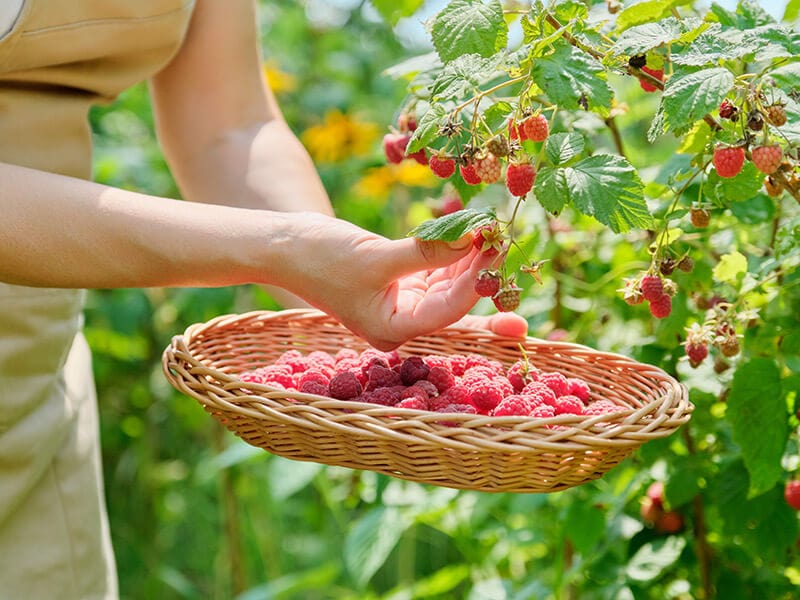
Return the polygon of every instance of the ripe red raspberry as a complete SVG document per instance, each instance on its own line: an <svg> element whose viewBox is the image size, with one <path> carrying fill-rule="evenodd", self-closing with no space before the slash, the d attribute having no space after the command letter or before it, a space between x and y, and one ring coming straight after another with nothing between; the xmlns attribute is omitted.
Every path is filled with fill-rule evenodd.
<svg viewBox="0 0 800 600"><path fill-rule="evenodd" d="M519 197L525 196L532 189L536 173L534 166L528 163L517 164L512 163L508 165L506 172L506 186L512 196Z"/></svg>
<svg viewBox="0 0 800 600"><path fill-rule="evenodd" d="M738 113L738 109L729 99L724 99L719 107L719 116L724 119L730 119Z"/></svg>
<svg viewBox="0 0 800 600"><path fill-rule="evenodd" d="M456 195L448 195L441 199L439 205L431 208L434 217L439 217L459 211L464 208L464 204L460 197Z"/></svg>
<svg viewBox="0 0 800 600"><path fill-rule="evenodd" d="M497 293L492 299L494 304L498 311L503 312L510 312L515 310L519 307L521 298L521 288L510 285L502 288Z"/></svg>
<svg viewBox="0 0 800 600"><path fill-rule="evenodd" d="M544 384L554 392L557 397L563 396L568 394L570 389L570 385L565 375L559 372L546 372L539 375L538 381Z"/></svg>
<svg viewBox="0 0 800 600"><path fill-rule="evenodd" d="M322 396L329 396L329 388L327 384L323 384L316 381L310 380L302 383L302 385L298 386L298 391L302 393L311 394Z"/></svg>
<svg viewBox="0 0 800 600"><path fill-rule="evenodd" d="M409 158L412 158L418 163L424 166L429 166L429 159L427 154L424 148L420 149L415 152L405 155Z"/></svg>
<svg viewBox="0 0 800 600"><path fill-rule="evenodd" d="M689 359L690 365L694 368L698 367L708 355L708 348L706 344L700 343L687 343L685 346L685 353Z"/></svg>
<svg viewBox="0 0 800 600"><path fill-rule="evenodd" d="M776 143L772 145L755 147L752 151L752 158L753 162L758 169L764 173L771 174L775 172L779 167L783 158L782 147Z"/></svg>
<svg viewBox="0 0 800 600"><path fill-rule="evenodd" d="M675 511L666 511L655 520L654 528L657 533L674 534L680 532L684 526L684 520L682 515Z"/></svg>
<svg viewBox="0 0 800 600"><path fill-rule="evenodd" d="M582 401L578 397L570 395L565 395L559 397L556 401L555 411L557 415L562 414L572 414L579 415L583 414L583 410L584 406Z"/></svg>
<svg viewBox="0 0 800 600"><path fill-rule="evenodd" d="M589 416L595 416L615 413L625 409L608 400L597 400L588 404L584 409L583 414Z"/></svg>
<svg viewBox="0 0 800 600"><path fill-rule="evenodd" d="M331 369L335 368L335 358L327 352L323 351L311 351L306 358L309 365L312 365L316 367L325 367Z"/></svg>
<svg viewBox="0 0 800 600"><path fill-rule="evenodd" d="M426 379L430 371L430 367L426 364L422 358L417 356L410 356L404 360L400 368L400 376L402 383L408 386L412 385L418 381Z"/></svg>
<svg viewBox="0 0 800 600"><path fill-rule="evenodd" d="M492 410L490 414L497 417L504 416L528 416L533 408L534 408L530 401L527 397L519 395L512 395L506 397Z"/></svg>
<svg viewBox="0 0 800 600"><path fill-rule="evenodd" d="M779 127L785 125L787 121L787 117L784 106L780 104L774 104L766 108L766 116L768 121L774 126Z"/></svg>
<svg viewBox="0 0 800 600"><path fill-rule="evenodd" d="M421 386L416 384L408 387L404 387L400 394L400 400L415 398L423 400L427 404L430 397L427 391Z"/></svg>
<svg viewBox="0 0 800 600"><path fill-rule="evenodd" d="M308 368L309 363L306 357L302 355L299 351L293 349L285 352L275 361L274 366L279 366L281 365L290 367L292 373L296 373L304 371Z"/></svg>
<svg viewBox="0 0 800 600"><path fill-rule="evenodd" d="M504 396L502 387L495 382L490 380L485 380L474 384L470 388L470 396L471 404L477 408L480 413L487 414L499 404L503 400Z"/></svg>
<svg viewBox="0 0 800 600"><path fill-rule="evenodd" d="M742 169L745 159L745 152L743 147L728 147L719 145L715 148L712 160L718 175L723 178L730 178L736 176Z"/></svg>
<svg viewBox="0 0 800 600"><path fill-rule="evenodd" d="M399 164L405 157L405 152L411 138L411 134L395 133L387 133L383 139L383 149L387 159L390 163Z"/></svg>
<svg viewBox="0 0 800 600"><path fill-rule="evenodd" d="M452 176L455 172L455 161L451 158L449 158L442 154L433 154L430 159L429 164L431 170L438 178L446 179Z"/></svg>
<svg viewBox="0 0 800 600"><path fill-rule="evenodd" d="M440 394L455 385L455 377L452 373L449 368L441 366L435 366L430 368L427 378L428 382L432 383Z"/></svg>
<svg viewBox="0 0 800 600"><path fill-rule="evenodd" d="M477 410L473 405L469 404L450 404L435 410L435 412L440 413L449 413L472 414L477 414ZM445 422L444 424L449 424Z"/></svg>
<svg viewBox="0 0 800 600"><path fill-rule="evenodd" d="M535 381L526 385L520 393L523 395L534 397L542 403L554 407L557 399L556 393L544 383L540 381Z"/></svg>
<svg viewBox="0 0 800 600"><path fill-rule="evenodd" d="M800 480L791 480L786 483L784 495L787 504L796 510L800 510Z"/></svg>
<svg viewBox="0 0 800 600"><path fill-rule="evenodd" d="M499 271L493 270L483 269L477 275L474 286L475 292L482 297L493 297L499 291L502 277Z"/></svg>
<svg viewBox="0 0 800 600"><path fill-rule="evenodd" d="M664 293L662 296L650 302L649 309L651 313L655 318L662 319L668 317L671 312L672 304L671 297Z"/></svg>
<svg viewBox="0 0 800 600"><path fill-rule="evenodd" d="M588 403L590 399L590 389L588 384L583 379L572 377L566 379L569 386L568 394L578 397L584 404Z"/></svg>
<svg viewBox="0 0 800 600"><path fill-rule="evenodd" d="M262 367L256 371L261 378L260 383L267 385L278 384L285 388L294 387L294 383L293 372L291 366L285 364L281 365L277 364Z"/></svg>
<svg viewBox="0 0 800 600"><path fill-rule="evenodd" d="M489 184L496 182L502 177L502 166L498 158L493 153L485 153L487 154L477 157L474 163L475 172L482 182Z"/></svg>
<svg viewBox="0 0 800 600"><path fill-rule="evenodd" d="M469 185L477 185L481 183L481 178L476 171L474 163L469 163L465 165L460 165L459 170L462 177L465 183Z"/></svg>
<svg viewBox="0 0 800 600"><path fill-rule="evenodd" d="M368 380L364 391L371 391L378 388L385 387L391 387L403 384L402 383L400 374L389 368L378 364L373 364L367 371Z"/></svg>
<svg viewBox="0 0 800 600"><path fill-rule="evenodd" d="M351 348L342 348L334 355L334 359L337 364L342 360L346 359L350 360L359 358L359 353Z"/></svg>
<svg viewBox="0 0 800 600"><path fill-rule="evenodd" d="M643 298L649 301L655 300L664 294L663 281L660 277L653 275L646 275L641 279L641 283L640 287Z"/></svg>
<svg viewBox="0 0 800 600"><path fill-rule="evenodd" d="M327 387L330 381L331 377L320 369L312 368L302 373L296 374L294 384L296 388L302 390L303 384L313 381L314 382L319 383Z"/></svg>
<svg viewBox="0 0 800 600"><path fill-rule="evenodd" d="M518 360L509 367L506 376L514 389L515 393L520 393L527 384L538 380L539 371L526 360Z"/></svg>
<svg viewBox="0 0 800 600"><path fill-rule="evenodd" d="M386 406L395 406L400 400L400 392L391 387L382 387L371 390L364 391L358 399L359 401Z"/></svg>
<svg viewBox="0 0 800 600"><path fill-rule="evenodd" d="M531 116L523 122L526 138L536 142L542 142L546 140L549 134L549 125L546 117L542 113Z"/></svg>
<svg viewBox="0 0 800 600"><path fill-rule="evenodd" d="M428 410L428 405L427 401L418 397L408 397L400 400L394 407L400 408L425 411Z"/></svg>
<svg viewBox="0 0 800 600"><path fill-rule="evenodd" d="M452 404L471 404L471 394L469 390L466 386L457 383L438 396L429 398L429 404L430 410L436 411L438 408L442 408Z"/></svg>
<svg viewBox="0 0 800 600"><path fill-rule="evenodd" d="M529 414L530 417L535 418L543 418L541 419L551 418L555 416L555 407L544 404L539 404L533 408Z"/></svg>
<svg viewBox="0 0 800 600"><path fill-rule="evenodd" d="M663 82L664 78L664 73L663 69L654 69L644 66L641 70L649 74L658 80ZM640 79L639 82L641 87L644 91L649 93L654 92L659 89L658 87L649 81L643 80L645 79Z"/></svg>
<svg viewBox="0 0 800 600"><path fill-rule="evenodd" d="M345 371L334 376L329 383L329 393L332 398L343 400L353 399L359 396L363 390L361 383L353 372Z"/></svg>
<svg viewBox="0 0 800 600"><path fill-rule="evenodd" d="M694 207L690 209L690 218L692 225L698 228L704 228L708 226L710 222L710 214L708 210L701 208Z"/></svg>
<svg viewBox="0 0 800 600"><path fill-rule="evenodd" d="M439 392L435 385L431 382L426 380L419 380L408 389L417 388L423 390L427 394L428 398L433 398L439 395Z"/></svg>
<svg viewBox="0 0 800 600"><path fill-rule="evenodd" d="M411 114L405 112L400 114L397 121L397 128L402 132L414 132L417 128L417 122L415 116Z"/></svg>

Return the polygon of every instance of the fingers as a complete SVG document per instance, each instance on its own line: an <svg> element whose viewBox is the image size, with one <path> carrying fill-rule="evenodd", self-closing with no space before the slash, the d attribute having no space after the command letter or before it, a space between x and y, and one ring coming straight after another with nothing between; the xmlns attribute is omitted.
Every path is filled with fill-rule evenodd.
<svg viewBox="0 0 800 600"><path fill-rule="evenodd" d="M528 329L528 324L525 318L513 312L507 313L497 313L489 316L475 315L466 315L454 324L454 326L468 328L481 329L485 329L502 336L516 338L523 338L527 335Z"/></svg>
<svg viewBox="0 0 800 600"><path fill-rule="evenodd" d="M421 240L417 238L409 238L393 241L391 262L401 275L422 271L426 271L449 266L470 253L472 246L472 235L468 234L453 242L445 242L437 240Z"/></svg>

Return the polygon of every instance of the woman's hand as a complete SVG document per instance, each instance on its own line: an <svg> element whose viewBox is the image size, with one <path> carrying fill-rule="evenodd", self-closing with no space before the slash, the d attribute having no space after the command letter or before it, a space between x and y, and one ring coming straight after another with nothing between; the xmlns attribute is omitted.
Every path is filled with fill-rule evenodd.
<svg viewBox="0 0 800 600"><path fill-rule="evenodd" d="M460 320L478 300L473 284L479 270L492 266L493 257L486 257L473 248L471 234L451 243L411 238L392 240L373 234L345 221L311 213L295 213L282 216L291 222L289 235L279 243L283 248L279 253L287 259L277 261L274 270L279 272L278 278L270 281L284 287L335 318L377 348L385 350L394 348L411 338L438 330Z"/></svg>

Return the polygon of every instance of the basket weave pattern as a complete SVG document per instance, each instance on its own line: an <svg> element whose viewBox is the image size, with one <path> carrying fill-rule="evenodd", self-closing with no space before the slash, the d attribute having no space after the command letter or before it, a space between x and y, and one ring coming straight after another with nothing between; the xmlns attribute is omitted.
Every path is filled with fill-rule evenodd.
<svg viewBox="0 0 800 600"><path fill-rule="evenodd" d="M173 387L198 400L215 419L250 444L288 458L380 472L408 480L449 487L494 492L552 492L579 485L602 476L647 441L668 436L689 420L692 410L684 387L659 369L620 356L569 343L503 337L481 330L451 328L410 341L398 349L401 355L480 354L509 366L521 357L520 343L535 367L581 378L589 384L593 399L604 398L626 408L620 412L596 416L562 415L547 419L434 413L325 398L239 380L237 374L272 363L287 350L336 352L345 346L359 351L367 347L364 342L322 312L298 309L275 312L262 311L224 316L188 328L183 335L176 335L163 354L163 370Z"/></svg>

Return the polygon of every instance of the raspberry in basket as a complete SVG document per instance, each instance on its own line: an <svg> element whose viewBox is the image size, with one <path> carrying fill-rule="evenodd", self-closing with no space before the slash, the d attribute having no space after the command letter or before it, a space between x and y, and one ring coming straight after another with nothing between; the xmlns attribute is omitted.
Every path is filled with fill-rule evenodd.
<svg viewBox="0 0 800 600"><path fill-rule="evenodd" d="M568 394L576 396L585 404L590 400L590 389L587 383L583 380L579 378L567 378L567 382L569 386Z"/></svg>
<svg viewBox="0 0 800 600"><path fill-rule="evenodd" d="M364 402L386 406L395 406L400 400L400 392L394 388L388 387L382 387L364 392L358 400Z"/></svg>
<svg viewBox="0 0 800 600"><path fill-rule="evenodd" d="M455 385L455 377L449 368L441 366L435 366L430 368L430 370L427 376L427 381L433 384L440 394L454 385Z"/></svg>
<svg viewBox="0 0 800 600"><path fill-rule="evenodd" d="M538 381L526 385L521 392L521 394L536 398L543 404L555 407L556 399L557 398L555 392L542 382Z"/></svg>
<svg viewBox="0 0 800 600"><path fill-rule="evenodd" d="M428 403L424 400L423 400L418 397L415 396L401 399L396 405L397 408L401 408L417 410L422 410L420 411L428 410Z"/></svg>
<svg viewBox="0 0 800 600"><path fill-rule="evenodd" d="M367 372L368 380L364 390L369 391L377 388L397 386L402 384L400 374L391 369L387 366L383 366L377 363L371 365Z"/></svg>
<svg viewBox="0 0 800 600"><path fill-rule="evenodd" d="M546 372L539 375L538 381L543 383L553 391L557 397L568 394L570 387L566 377L561 372Z"/></svg>
<svg viewBox="0 0 800 600"><path fill-rule="evenodd" d="M533 408L532 404L529 397L520 395L511 395L503 399L491 412L491 416L528 416Z"/></svg>
<svg viewBox="0 0 800 600"><path fill-rule="evenodd" d="M555 411L557 415L562 414L572 414L579 415L583 414L584 404L578 397L570 395L565 395L558 398L556 401Z"/></svg>
<svg viewBox="0 0 800 600"><path fill-rule="evenodd" d="M529 416L535 418L550 418L555 416L555 411L554 407L544 404L540 404L542 405L535 406L530 413Z"/></svg>
<svg viewBox="0 0 800 600"><path fill-rule="evenodd" d="M484 380L475 383L469 388L470 392L471 404L475 406L481 413L487 414L501 402L506 394L504 392L502 387L498 382L491 380Z"/></svg>
<svg viewBox="0 0 800 600"><path fill-rule="evenodd" d="M616 413L625 409L608 400L596 400L585 407L583 413L584 415L595 416Z"/></svg>
<svg viewBox="0 0 800 600"><path fill-rule="evenodd" d="M334 376L331 380L329 386L329 392L331 397L335 399L344 400L353 399L359 396L363 390L362 386L355 374L349 371L345 371Z"/></svg>
<svg viewBox="0 0 800 600"><path fill-rule="evenodd" d="M418 381L426 379L429 373L430 368L421 357L415 356L411 356L403 360L400 369L400 376L403 384L408 385L412 385Z"/></svg>

